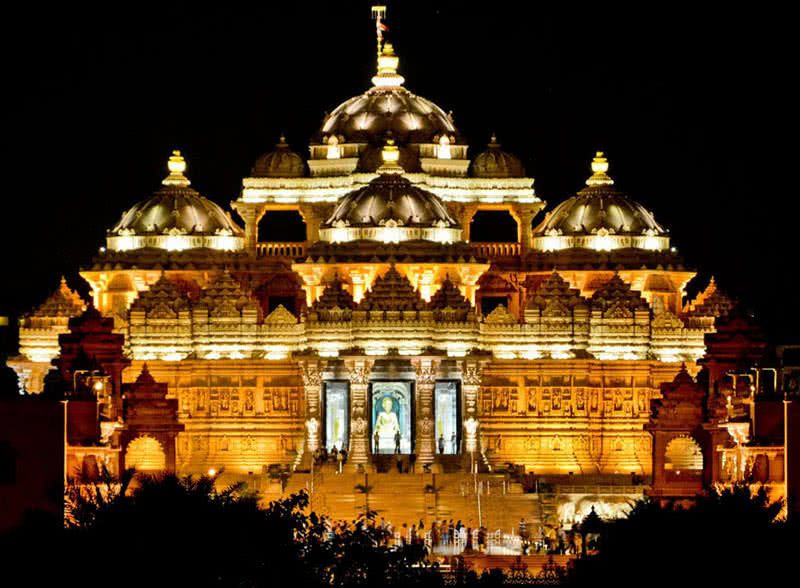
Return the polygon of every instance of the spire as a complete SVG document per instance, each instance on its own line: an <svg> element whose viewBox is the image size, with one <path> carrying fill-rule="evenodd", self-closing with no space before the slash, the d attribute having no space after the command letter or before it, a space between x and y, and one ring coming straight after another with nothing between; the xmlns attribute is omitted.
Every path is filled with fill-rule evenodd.
<svg viewBox="0 0 800 588"><path fill-rule="evenodd" d="M170 172L170 173L162 182L163 185L172 186L190 186L190 181L185 177L184 173L186 169L186 163L179 150L174 150L168 161L167 166Z"/></svg>
<svg viewBox="0 0 800 588"><path fill-rule="evenodd" d="M606 173L609 167L609 164L607 159L601 151L598 151L591 164L591 168L593 173L591 177L586 181L586 185L591 186L613 185L615 183Z"/></svg>

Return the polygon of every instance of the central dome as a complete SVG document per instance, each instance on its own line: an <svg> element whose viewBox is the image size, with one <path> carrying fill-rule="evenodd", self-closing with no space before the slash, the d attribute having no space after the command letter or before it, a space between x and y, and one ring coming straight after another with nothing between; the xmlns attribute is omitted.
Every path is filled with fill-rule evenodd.
<svg viewBox="0 0 800 588"><path fill-rule="evenodd" d="M354 97L337 107L327 118L320 132L324 135L343 136L347 142L380 144L388 131L402 143L432 143L437 135L457 135L457 131L450 117L440 108L432 102L414 94L403 88L373 88L362 95Z"/></svg>
<svg viewBox="0 0 800 588"><path fill-rule="evenodd" d="M446 135L454 137L455 142L459 142L459 134L450 116L434 103L410 92L402 86L403 78L396 74L397 58L388 43L379 59L379 73L372 79L375 86L363 94L349 99L336 108L326 119L318 134L320 139L330 136L343 137L347 143L368 143L381 145L389 132L400 144L415 143L434 143L437 136Z"/></svg>

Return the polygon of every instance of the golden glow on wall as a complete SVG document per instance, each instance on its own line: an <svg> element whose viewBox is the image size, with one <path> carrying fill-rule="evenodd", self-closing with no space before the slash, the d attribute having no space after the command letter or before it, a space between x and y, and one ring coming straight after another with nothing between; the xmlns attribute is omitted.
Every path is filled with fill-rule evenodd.
<svg viewBox="0 0 800 588"><path fill-rule="evenodd" d="M666 460L665 469L674 470L677 474L681 471L697 471L703 469L703 459L702 452L698 443L692 438L688 436L682 435L671 440L666 446L665 455Z"/></svg>
<svg viewBox="0 0 800 588"><path fill-rule="evenodd" d="M155 438L148 436L140 436L133 440L128 446L125 455L125 469L134 468L140 471L160 471L166 469L166 460L165 455L160 443Z"/></svg>

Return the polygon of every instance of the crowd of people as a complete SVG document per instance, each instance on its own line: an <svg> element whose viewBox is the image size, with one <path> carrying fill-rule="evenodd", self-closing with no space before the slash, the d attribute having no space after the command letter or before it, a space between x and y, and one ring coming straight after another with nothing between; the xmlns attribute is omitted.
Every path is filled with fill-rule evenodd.
<svg viewBox="0 0 800 588"><path fill-rule="evenodd" d="M499 530L491 533L483 525L474 529L463 524L461 520L449 520L434 521L427 529L423 520L410 525L406 523L396 526L390 521L380 518L359 523L384 532L379 534L381 543L388 546L424 545L431 554L487 553L501 547L523 555L542 554L580 555L584 547L584 535L574 530L568 530L560 526L547 525L538 529L535 535L531 535L524 521L520 521L519 534L505 535ZM326 520L326 526L331 539L336 534L346 531L352 523L345 521ZM595 537L590 535L585 549L590 551L595 549Z"/></svg>
<svg viewBox="0 0 800 588"><path fill-rule="evenodd" d="M330 451L324 446L316 449L313 451L312 456L315 466L320 466L327 463L335 464L339 473L341 473L343 466L346 462L348 453L345 448L339 449L334 445Z"/></svg>

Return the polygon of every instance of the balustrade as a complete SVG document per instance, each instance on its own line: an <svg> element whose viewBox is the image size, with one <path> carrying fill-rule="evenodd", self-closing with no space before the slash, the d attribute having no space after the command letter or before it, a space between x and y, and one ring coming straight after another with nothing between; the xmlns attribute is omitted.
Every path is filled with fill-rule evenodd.
<svg viewBox="0 0 800 588"><path fill-rule="evenodd" d="M256 244L257 250L258 257L278 257L297 258L304 257L306 252L306 245L302 242L260 242Z"/></svg>
<svg viewBox="0 0 800 588"><path fill-rule="evenodd" d="M520 243L516 242L472 242L470 244L476 255L480 257L490 258L505 257L514 257L520 255Z"/></svg>

